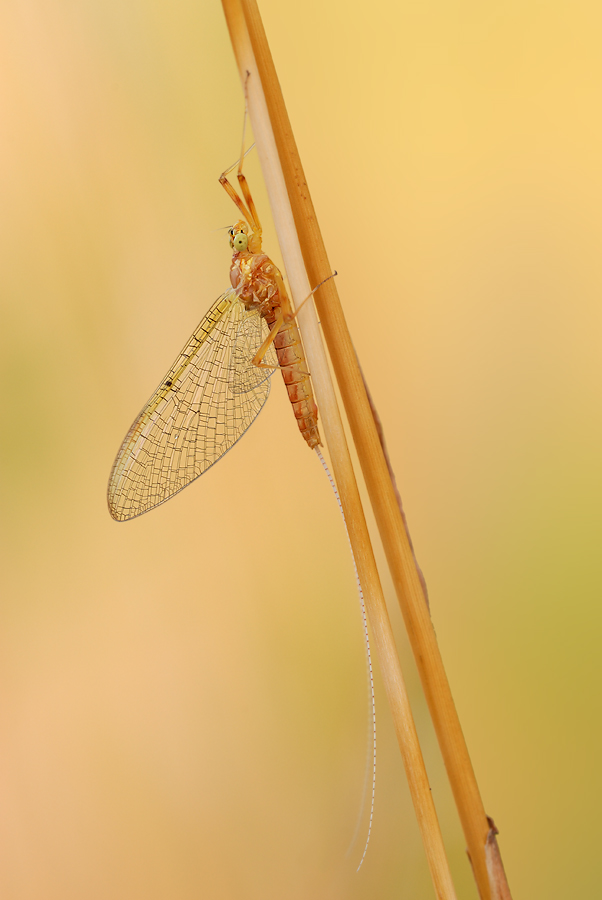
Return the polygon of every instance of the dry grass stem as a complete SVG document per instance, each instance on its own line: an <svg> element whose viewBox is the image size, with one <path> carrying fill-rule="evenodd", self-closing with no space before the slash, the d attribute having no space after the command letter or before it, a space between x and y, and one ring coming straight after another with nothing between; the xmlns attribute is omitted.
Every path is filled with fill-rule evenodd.
<svg viewBox="0 0 602 900"><path fill-rule="evenodd" d="M307 304L300 313L299 320L328 448L347 523L350 538L365 596L365 602L384 684L392 711L397 735L437 897L453 900L455 894L425 768L405 687L372 548L330 375L315 311L312 304ZM222 0L242 83L246 90L250 117L287 273L296 306L308 295L310 290L263 92L239 0Z"/></svg>
<svg viewBox="0 0 602 900"><path fill-rule="evenodd" d="M486 856L486 850L490 829L435 636L423 589L397 502L338 295L335 279L331 279L316 294L316 305L343 400L401 608L461 820L476 880L482 900L494 900L499 886L490 885ZM314 285L319 283L332 272L326 252L295 143L275 70L255 0L241 0L249 34L258 66L309 279Z"/></svg>

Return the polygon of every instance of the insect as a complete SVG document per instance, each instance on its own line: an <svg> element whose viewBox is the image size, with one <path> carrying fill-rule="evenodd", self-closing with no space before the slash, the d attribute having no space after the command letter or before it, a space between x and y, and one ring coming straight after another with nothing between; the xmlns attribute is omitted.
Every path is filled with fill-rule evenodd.
<svg viewBox="0 0 602 900"><path fill-rule="evenodd" d="M241 197L226 179L236 163L218 179L243 216L229 231L233 254L230 272L231 287L217 299L188 341L176 361L128 431L112 467L108 489L108 503L111 516L118 521L130 520L165 502L205 472L236 443L259 414L270 392L270 376L280 368L299 429L309 447L317 451L343 513L337 489L320 450L321 441L318 429L318 412L295 315L280 271L262 250L262 228L242 167L245 153L241 153L237 175ZM364 861L370 837L374 805L376 745L374 687L369 639L361 585L355 567L366 650L370 704L372 754L371 800L368 833L358 871Z"/></svg>
<svg viewBox="0 0 602 900"><path fill-rule="evenodd" d="M220 176L220 182L243 216L229 231L233 253L230 274L231 286L211 307L160 384L127 433L112 468L107 492L110 515L119 522L134 518L168 500L202 474L231 448L257 417L269 395L270 377L276 368L280 368L299 428L310 449L318 448L321 443L317 422L318 412L294 314L280 271L262 250L262 228L242 167L245 154L241 154L237 176L242 197L226 179L237 163Z"/></svg>

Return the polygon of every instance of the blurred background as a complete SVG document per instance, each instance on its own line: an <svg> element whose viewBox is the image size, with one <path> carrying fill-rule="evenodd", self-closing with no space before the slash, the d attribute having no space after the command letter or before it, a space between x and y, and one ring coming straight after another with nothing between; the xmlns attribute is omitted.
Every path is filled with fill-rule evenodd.
<svg viewBox="0 0 602 900"><path fill-rule="evenodd" d="M361 805L367 718L363 646L352 567L338 510L322 470L297 433L282 384L275 379L269 404L245 438L207 475L171 502L137 520L119 526L109 518L104 495L110 467L126 430L210 304L227 287L230 252L224 230L237 216L216 178L239 155L243 101L219 0L9 0L0 7L0 224L2 545L0 627L0 892L5 900L305 898L431 898L433 892L380 680L377 684L379 758L373 835L363 869L355 875L366 829L346 856ZM429 587L432 615L486 808L500 830L500 846L514 898L595 897L600 878L597 846L600 740L602 353L601 6L592 2L343 3L306 0L301 7L261 0L265 25L354 341L382 419L418 557ZM477 900L462 836L388 576L383 579L459 897ZM246 168L265 224L265 249L280 259L254 152Z"/></svg>

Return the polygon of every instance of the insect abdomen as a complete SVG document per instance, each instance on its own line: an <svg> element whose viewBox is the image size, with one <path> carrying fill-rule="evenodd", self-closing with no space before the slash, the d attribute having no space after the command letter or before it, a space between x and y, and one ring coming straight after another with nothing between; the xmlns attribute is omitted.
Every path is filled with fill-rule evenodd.
<svg viewBox="0 0 602 900"><path fill-rule="evenodd" d="M284 381L299 429L311 449L321 444L320 436L317 425L318 411L313 395L310 379L298 329L293 320L284 324L273 341L280 365Z"/></svg>

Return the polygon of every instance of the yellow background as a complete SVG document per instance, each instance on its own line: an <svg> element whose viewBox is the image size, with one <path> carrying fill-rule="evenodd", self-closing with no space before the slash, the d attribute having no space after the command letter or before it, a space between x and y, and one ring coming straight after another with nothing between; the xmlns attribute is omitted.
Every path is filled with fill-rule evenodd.
<svg viewBox="0 0 602 900"><path fill-rule="evenodd" d="M218 0L9 0L0 9L0 205L2 549L0 627L0 895L7 900L430 898L433 894L381 686L377 683L379 757L374 832L363 870L354 874L364 835L346 858L361 798L367 719L362 641L351 565L339 515L323 472L298 435L280 382L251 432L217 467L173 501L134 522L119 526L109 519L104 495L111 462L129 425L208 306L228 284L229 251L224 230L236 216L216 177L237 157L244 105ZM593 2L344 2L264 0L265 24L354 340L383 421L414 541L429 586L432 614L487 810L500 828L500 846L515 899L594 897L599 894L601 493L602 79L601 6ZM389 581L383 576L459 897L476 899L460 830ZM247 167L266 226L266 250L279 258L253 153Z"/></svg>

